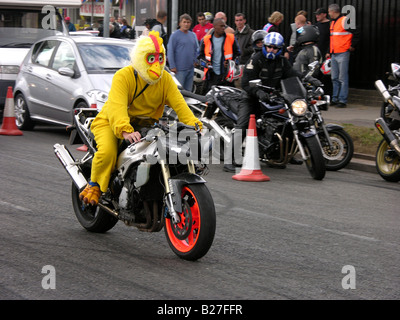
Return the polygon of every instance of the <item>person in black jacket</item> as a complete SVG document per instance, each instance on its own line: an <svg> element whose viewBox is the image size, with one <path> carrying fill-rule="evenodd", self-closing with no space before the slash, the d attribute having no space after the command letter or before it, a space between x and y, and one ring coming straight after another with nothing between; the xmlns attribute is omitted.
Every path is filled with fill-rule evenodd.
<svg viewBox="0 0 400 320"><path fill-rule="evenodd" d="M248 127L249 119L251 114L258 114L259 108L259 100L268 102L270 98L267 92L257 87L251 87L249 83L252 80L261 79L263 85L276 88L279 88L281 79L297 76L301 77L301 74L295 71L287 59L282 54L284 46L284 40L281 34L274 32L269 32L264 39L264 46L262 50L251 57L245 67L241 82L241 87L246 91L247 95L239 109L237 122L235 126L235 132L233 136L233 151L235 156L235 162L240 163L237 158L243 140L245 136L245 131ZM235 166L226 162L225 160L224 171L231 172L235 172Z"/></svg>

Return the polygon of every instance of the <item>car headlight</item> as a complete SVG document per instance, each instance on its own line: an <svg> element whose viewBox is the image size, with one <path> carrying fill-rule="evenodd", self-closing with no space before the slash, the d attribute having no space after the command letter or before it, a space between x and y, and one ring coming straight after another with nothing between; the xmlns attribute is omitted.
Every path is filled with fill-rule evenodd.
<svg viewBox="0 0 400 320"><path fill-rule="evenodd" d="M296 100L292 103L291 108L293 112L296 116L302 116L306 113L307 109L307 103L303 100Z"/></svg>
<svg viewBox="0 0 400 320"><path fill-rule="evenodd" d="M19 66L9 65L4 65L0 66L0 73L5 74L18 74L19 72Z"/></svg>
<svg viewBox="0 0 400 320"><path fill-rule="evenodd" d="M108 93L100 90L92 90L88 92L87 91L87 95L92 98L95 98L96 100L96 102L105 103L107 101L108 97Z"/></svg>

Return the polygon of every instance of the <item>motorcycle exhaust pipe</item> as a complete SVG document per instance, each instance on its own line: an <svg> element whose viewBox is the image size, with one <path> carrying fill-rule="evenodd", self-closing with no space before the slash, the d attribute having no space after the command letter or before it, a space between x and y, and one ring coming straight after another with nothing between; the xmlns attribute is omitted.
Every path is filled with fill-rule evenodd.
<svg viewBox="0 0 400 320"><path fill-rule="evenodd" d="M397 153L400 157L400 147L398 141L396 137L389 128L384 119L380 117L375 120L375 126L386 141Z"/></svg>
<svg viewBox="0 0 400 320"><path fill-rule="evenodd" d="M211 120L207 118L204 117L199 120L202 122L208 127L213 129L224 139L225 143L228 143L228 145L231 141L231 137L214 121L216 120Z"/></svg>
<svg viewBox="0 0 400 320"><path fill-rule="evenodd" d="M88 182L82 173L75 160L66 147L57 143L57 144L54 145L54 150L55 154L62 164L68 173L78 189L80 192L86 186Z"/></svg>
<svg viewBox="0 0 400 320"><path fill-rule="evenodd" d="M375 85L376 89L380 92L385 102L390 103L393 107L394 105L394 104L392 100L392 97L388 91L384 84L381 80L377 80L375 83Z"/></svg>

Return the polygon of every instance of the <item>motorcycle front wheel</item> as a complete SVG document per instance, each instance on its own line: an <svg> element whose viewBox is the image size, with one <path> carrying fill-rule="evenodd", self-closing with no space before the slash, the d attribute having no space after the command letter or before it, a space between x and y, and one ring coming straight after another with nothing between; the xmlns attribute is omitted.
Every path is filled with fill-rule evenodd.
<svg viewBox="0 0 400 320"><path fill-rule="evenodd" d="M307 155L306 166L313 179L317 180L321 180L325 177L326 171L325 161L323 155L321 147L317 136L312 136L304 139L304 144L306 155Z"/></svg>
<svg viewBox="0 0 400 320"><path fill-rule="evenodd" d="M80 224L87 230L91 232L98 233L104 233L113 228L118 221L118 219L113 216L97 206L87 205L89 206L84 206L83 202L79 198L79 191L73 182L72 184L72 201L75 214Z"/></svg>
<svg viewBox="0 0 400 320"><path fill-rule="evenodd" d="M391 182L396 182L400 181L400 158L394 150L390 148L387 142L383 139L378 146L376 154L376 168L380 176L385 180Z"/></svg>
<svg viewBox="0 0 400 320"><path fill-rule="evenodd" d="M326 170L331 171L336 171L341 169L348 165L352 158L354 151L354 147L353 142L351 137L345 130L341 129L337 129L329 132L329 134L332 144L332 150L330 147L328 141L325 136L323 132L319 132L319 137L322 147L323 157L325 158L325 162Z"/></svg>
<svg viewBox="0 0 400 320"><path fill-rule="evenodd" d="M180 223L174 224L170 218L165 218L165 232L168 243L173 252L179 257L185 260L194 261L204 256L209 250L212 244L214 238L216 226L216 219L214 203L211 195L207 187L203 184L197 184L193 185L187 185L182 188L181 199L182 197L182 212L178 212L180 219Z"/></svg>

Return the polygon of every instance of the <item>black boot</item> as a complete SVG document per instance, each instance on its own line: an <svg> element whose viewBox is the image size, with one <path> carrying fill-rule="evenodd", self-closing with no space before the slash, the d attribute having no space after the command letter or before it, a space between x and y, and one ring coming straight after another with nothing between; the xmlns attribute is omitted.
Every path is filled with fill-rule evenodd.
<svg viewBox="0 0 400 320"><path fill-rule="evenodd" d="M232 164L224 164L223 171L227 172L231 172L232 173L236 172L236 167Z"/></svg>

